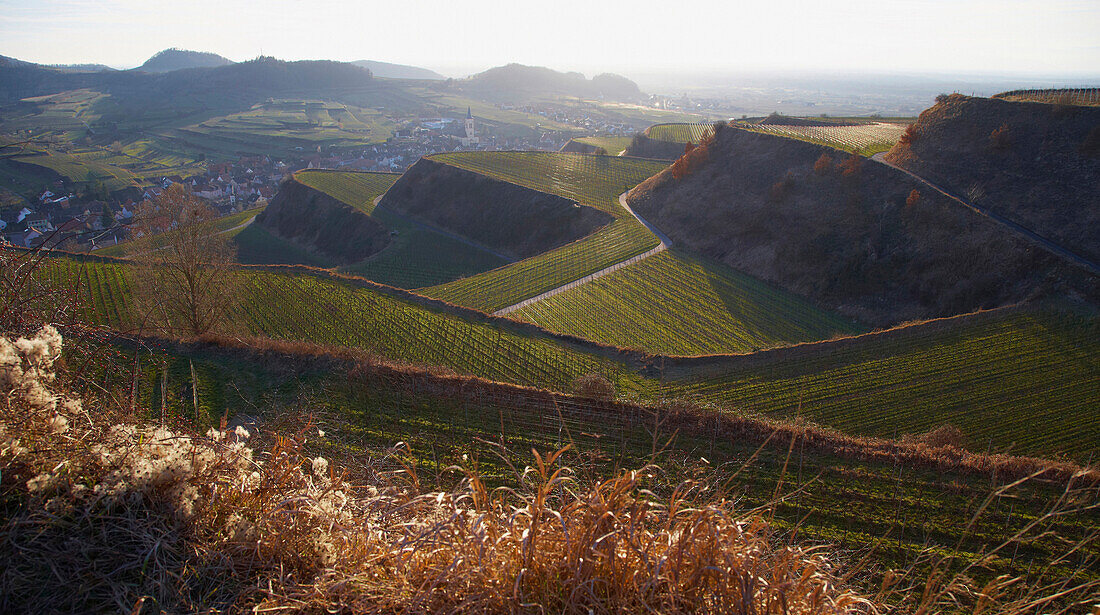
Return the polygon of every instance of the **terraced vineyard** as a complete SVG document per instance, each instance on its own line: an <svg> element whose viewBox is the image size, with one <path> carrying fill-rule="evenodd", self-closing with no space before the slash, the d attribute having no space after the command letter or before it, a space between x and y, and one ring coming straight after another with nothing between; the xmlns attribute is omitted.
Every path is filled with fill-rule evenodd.
<svg viewBox="0 0 1100 615"><path fill-rule="evenodd" d="M638 348L656 354L682 355L749 352L783 343L820 340L834 335L862 332L857 325L815 307L807 301L717 263L689 256L676 250L663 252L589 283L535 303L515 313L515 317L555 331L618 346Z"/></svg>
<svg viewBox="0 0 1100 615"><path fill-rule="evenodd" d="M370 289L306 274L285 274L262 269L246 269L239 272L240 300L231 313L230 327L238 333L358 348L395 360L448 367L455 370L509 382L564 390L575 378L593 372L603 372L625 384L636 379L622 364L584 352L546 337L523 335L483 322L477 322ZM50 259L42 274L58 284L70 287L79 280L83 307L80 314L83 322L123 329L134 326L137 316L129 296L128 265L97 262L83 263L64 257Z"/></svg>
<svg viewBox="0 0 1100 615"><path fill-rule="evenodd" d="M241 272L241 301L233 312L231 326L240 333L361 348L387 358L441 366L502 381L565 390L576 377L597 371L609 375L620 393L647 399L685 399L745 413L782 417L800 416L850 433L891 437L926 432L948 423L962 429L970 447L1023 454L1066 454L1084 460L1096 452L1100 429L1100 316L1061 309L1016 308L917 325L840 341L803 345L746 355L700 359L657 359L664 375L650 380L622 362L545 337L438 311L406 299L307 274L251 269ZM49 260L43 275L69 285L79 280L83 304L82 321L126 329L136 319L128 293L127 264L88 262L59 257Z"/></svg>
<svg viewBox="0 0 1100 615"><path fill-rule="evenodd" d="M616 220L606 227L585 238L537 256L487 272L424 290L425 294L461 305L491 312L516 303L646 251L658 245L658 239L618 204L618 195L663 169L665 165L660 162L630 158L542 152L464 152L431 156L433 160L578 201L616 216Z"/></svg>
<svg viewBox="0 0 1100 615"><path fill-rule="evenodd" d="M130 170L88 158L84 158L63 152L44 151L36 155L17 156L14 161L46 168L74 183L85 183L90 176L103 181L109 191L121 190L130 187L141 187L149 184Z"/></svg>
<svg viewBox="0 0 1100 615"><path fill-rule="evenodd" d="M855 125L837 126L799 126L775 124L756 124L738 123L737 125L754 131L767 133L810 142L868 156L877 152L889 150L900 138L907 126L903 123L875 122Z"/></svg>
<svg viewBox="0 0 1100 615"><path fill-rule="evenodd" d="M631 144L631 137L579 137L572 140L596 147L602 147L610 156L617 156L622 152Z"/></svg>
<svg viewBox="0 0 1100 615"><path fill-rule="evenodd" d="M697 144L713 130L713 125L705 123L669 123L650 126L645 132L646 136L653 140L680 143L692 142Z"/></svg>
<svg viewBox="0 0 1100 615"><path fill-rule="evenodd" d="M385 193L399 178L400 174L388 173L312 171L297 172L294 177L298 182L324 193L369 215L374 211L374 199Z"/></svg>
<svg viewBox="0 0 1100 615"><path fill-rule="evenodd" d="M894 437L906 433L923 433L948 423L961 429L973 447L1026 454L1068 454L1088 459L1100 437L1100 319L1096 314L1020 309L971 316L868 336L855 343L821 344L788 351L782 350L728 362L726 367L708 366L706 375L672 374L664 390L667 396L684 396L745 412L787 417L799 416L852 433Z"/></svg>
<svg viewBox="0 0 1100 615"><path fill-rule="evenodd" d="M101 256L124 257L132 253L139 253L158 248L165 244L153 237L151 241L147 238L143 240L131 240L108 246L95 251L95 254ZM210 233L226 233L252 219L261 212L263 208L255 208L222 217L204 224L208 228ZM239 230L232 234L238 234Z"/></svg>
<svg viewBox="0 0 1100 615"><path fill-rule="evenodd" d="M408 289L431 286L479 273L504 265L507 261L489 252L415 223L396 213L383 209L375 209L374 200L386 192L400 176L400 174L356 172L304 171L294 175L299 182L329 195L362 211L396 233L387 247L380 252L359 263L343 267L342 270L385 284Z"/></svg>
<svg viewBox="0 0 1100 615"><path fill-rule="evenodd" d="M178 395L176 383L190 382L192 364L199 379L199 403L214 424L227 410L231 416L262 398L272 406L306 407L319 411L318 421L329 434L320 444L327 458L340 458L340 448L350 442L357 450L384 450L397 442L405 443L423 483L433 489L454 486L446 467L476 458L480 475L491 486L516 484L508 463L520 468L531 462L530 449L554 450L569 442L576 445L562 457L565 465L603 473L657 462L664 470L646 486L663 495L688 478L725 483L736 472L729 494L744 508L766 504L780 483L787 498L776 510L775 523L781 531L795 529L803 539L859 550L875 543L874 561L890 568L907 565L922 548L953 549L966 564L1037 518L1061 493L1059 486L1035 480L1013 489L1009 497L996 499L975 525L967 525L974 508L997 487L988 476L939 471L885 459L871 460L797 444L789 461L786 443L761 447L759 437L721 435L716 438L711 424L661 432L671 446L652 457L652 425L644 416L616 409L602 411L579 399L517 396L482 386L450 387L451 394L432 394L440 389L425 377L389 378L368 372L353 379L325 364L288 371L267 357L251 359L241 353L201 347L181 354L140 353L144 361L136 387L146 407L160 410L162 377L168 381L167 411L185 418L193 415L192 399ZM1024 574L1032 563L1049 561L1065 549L1064 539L1085 536L1096 528L1094 515L1063 516L1042 527L1043 535L993 560L985 575ZM1099 571L1075 568L1076 559L1057 566L1047 574L1095 578ZM129 350L121 352L117 362L127 367L135 354ZM124 381L133 376L127 369L117 377Z"/></svg>

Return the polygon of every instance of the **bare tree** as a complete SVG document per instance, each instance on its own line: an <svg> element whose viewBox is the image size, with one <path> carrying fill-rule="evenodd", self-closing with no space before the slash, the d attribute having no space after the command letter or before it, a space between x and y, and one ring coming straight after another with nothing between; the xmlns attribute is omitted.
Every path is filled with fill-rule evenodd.
<svg viewBox="0 0 1100 615"><path fill-rule="evenodd" d="M148 250L136 258L140 262L134 270L134 295L137 306L145 321L144 327L182 335L199 335L216 330L224 324L235 295L232 267L235 257L235 249L228 237L217 232L210 223L217 218L217 213L202 200L192 195L186 186L178 184L168 187L155 201L143 203L135 213L134 233L143 238Z"/></svg>

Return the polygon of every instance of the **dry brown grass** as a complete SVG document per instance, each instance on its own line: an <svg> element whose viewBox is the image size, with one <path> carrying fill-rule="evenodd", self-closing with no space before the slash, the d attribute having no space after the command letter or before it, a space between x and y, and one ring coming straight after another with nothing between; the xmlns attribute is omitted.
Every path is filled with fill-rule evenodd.
<svg viewBox="0 0 1100 615"><path fill-rule="evenodd" d="M35 364L22 346L5 343L3 373L11 393L3 398L1 459L4 512L0 536L0 611L91 611L192 612L210 609L310 612L603 612L846 613L865 609L867 602L838 583L835 565L823 551L783 542L761 511L745 512L688 482L663 499L644 489L656 468L642 468L584 484L557 460L563 451L542 455L534 451L532 467L515 470L518 488L489 490L479 477L476 461L458 469L463 479L449 492L421 493L413 470L377 474L371 484L352 485L326 459L305 456L303 444L321 434L309 423L258 438L244 430L212 430L204 436L181 425L151 425L122 410L81 404L53 385L52 362L60 351L60 338L51 335L34 351L50 360Z"/></svg>

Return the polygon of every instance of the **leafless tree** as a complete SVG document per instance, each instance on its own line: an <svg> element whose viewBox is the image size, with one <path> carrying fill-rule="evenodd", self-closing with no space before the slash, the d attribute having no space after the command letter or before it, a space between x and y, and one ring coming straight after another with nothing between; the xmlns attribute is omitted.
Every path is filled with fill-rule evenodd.
<svg viewBox="0 0 1100 615"><path fill-rule="evenodd" d="M216 212L202 200L192 195L186 186L177 184L171 186L152 202L145 202L135 213L134 231L146 245L143 253L135 257L139 264L134 270L133 288L136 305L145 322L143 327L180 335L199 335L218 330L225 322L234 299L235 277L231 268L235 258L235 249L228 237L217 232L209 223L217 218Z"/></svg>

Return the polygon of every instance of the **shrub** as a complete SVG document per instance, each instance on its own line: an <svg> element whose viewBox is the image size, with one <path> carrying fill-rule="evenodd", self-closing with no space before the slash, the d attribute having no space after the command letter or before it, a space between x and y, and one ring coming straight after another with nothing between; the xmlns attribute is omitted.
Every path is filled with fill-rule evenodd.
<svg viewBox="0 0 1100 615"><path fill-rule="evenodd" d="M849 158L844 161L840 166L841 173L844 178L853 179L858 178L861 172L864 158L856 154L852 154Z"/></svg>
<svg viewBox="0 0 1100 615"><path fill-rule="evenodd" d="M0 518L0 610L7 612L141 612L146 600L161 612L516 612L516 605L534 604L556 613L615 612L864 613L870 602L847 588L825 550L800 547L778 532L764 512L737 512L733 503L689 482L665 499L647 489L658 468L618 472L609 479L580 482L558 459L566 449L534 458L514 489L491 491L475 470L459 466L459 486L448 492L420 493L414 467L383 473L355 488L326 459L303 454L304 433L322 435L314 428L280 431L267 451L252 450L256 437L244 429L211 429L205 436L185 429L145 425L102 410L83 412L79 403L52 389L56 407L24 392L54 386L52 365L61 349L56 331L44 329L34 338L0 342L0 372L13 389L0 406L0 467L3 471L5 517ZM385 456L399 464L411 463L399 449ZM384 476L407 476L403 486Z"/></svg>
<svg viewBox="0 0 1100 615"><path fill-rule="evenodd" d="M995 129L991 132L989 137L990 147L996 151L1006 151L1012 146L1012 133L1006 122L999 127Z"/></svg>
<svg viewBox="0 0 1100 615"><path fill-rule="evenodd" d="M776 203L780 203L786 200L795 186L795 179L789 171L783 178L772 185L769 191L769 202Z"/></svg>
<svg viewBox="0 0 1100 615"><path fill-rule="evenodd" d="M832 157L827 153L823 153L814 164L814 173L819 176L824 175L832 171L834 167L834 162Z"/></svg>
<svg viewBox="0 0 1100 615"><path fill-rule="evenodd" d="M712 137L708 135L698 147L690 142L685 145L685 153L673 163L670 170L674 178L681 179L696 172L706 161L709 157L709 145L712 141Z"/></svg>
<svg viewBox="0 0 1100 615"><path fill-rule="evenodd" d="M905 145L912 145L919 137L919 129L916 124L909 124L899 139L899 143Z"/></svg>
<svg viewBox="0 0 1100 615"><path fill-rule="evenodd" d="M615 393L614 385L607 377L602 374L593 372L577 378L573 382L571 388L572 392L576 395L585 398L606 401L614 399Z"/></svg>
<svg viewBox="0 0 1100 615"><path fill-rule="evenodd" d="M962 431L958 428L949 424L945 424L924 434L904 434L902 437L902 442L908 444L915 444L919 443L928 446L937 448L946 447L951 447L959 449L965 449L967 445L967 439Z"/></svg>
<svg viewBox="0 0 1100 615"><path fill-rule="evenodd" d="M1080 146L1079 151L1082 155L1093 157L1100 156L1100 124L1093 127Z"/></svg>
<svg viewBox="0 0 1100 615"><path fill-rule="evenodd" d="M946 104L949 99L949 95L945 93L941 93L935 97L935 102L938 104Z"/></svg>

